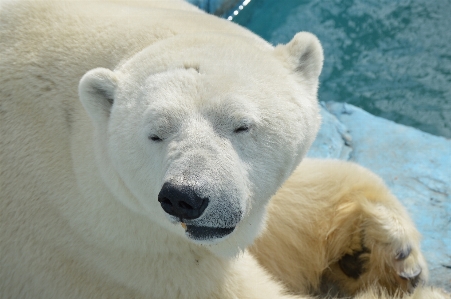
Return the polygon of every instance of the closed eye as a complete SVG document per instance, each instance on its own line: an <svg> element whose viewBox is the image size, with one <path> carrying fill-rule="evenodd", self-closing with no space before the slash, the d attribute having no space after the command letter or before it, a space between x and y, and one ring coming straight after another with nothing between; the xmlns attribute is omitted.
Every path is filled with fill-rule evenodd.
<svg viewBox="0 0 451 299"><path fill-rule="evenodd" d="M156 135L152 134L153 135L149 135L148 139L149 137L149 141L150 140L157 142L163 141L163 139Z"/></svg>
<svg viewBox="0 0 451 299"><path fill-rule="evenodd" d="M249 131L249 127L248 125L244 125L242 126L241 126L235 129L234 132L235 133L240 133Z"/></svg>

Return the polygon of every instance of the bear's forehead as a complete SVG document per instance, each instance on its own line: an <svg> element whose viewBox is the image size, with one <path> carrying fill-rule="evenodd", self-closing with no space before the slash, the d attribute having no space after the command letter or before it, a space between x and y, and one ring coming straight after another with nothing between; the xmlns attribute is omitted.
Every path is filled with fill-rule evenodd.
<svg viewBox="0 0 451 299"><path fill-rule="evenodd" d="M193 69L211 78L211 83L235 84L248 81L254 78L260 81L273 81L286 71L279 60L274 56L273 48L263 47L252 41L239 39L234 36L207 36L200 37L183 37L179 36L150 46L118 67L125 73L134 74L135 78L150 76L156 73L162 73L172 69ZM214 43L212 39L218 39Z"/></svg>
<svg viewBox="0 0 451 299"><path fill-rule="evenodd" d="M138 100L143 105L157 111L166 110L170 111L186 109L202 111L210 114L227 112L236 114L245 113L256 113L262 107L276 107L279 98L289 99L294 98L293 87L285 82L277 82L273 76L266 78L259 76L250 76L229 72L203 70L201 66L196 67L178 68L154 74L148 77L141 89L141 93Z"/></svg>
<svg viewBox="0 0 451 299"><path fill-rule="evenodd" d="M127 74L126 85L128 85L124 93L124 100L135 90L140 90L131 101L136 101L135 105L141 105L140 110L143 111L148 109L173 111L177 110L200 111L211 114L216 113L231 114L228 112L239 112L268 110L293 109L291 102L295 102L302 87L294 79L292 72L285 67L274 54L272 49L257 47L253 43L241 42L237 45L235 39L222 43L220 47L211 48L211 40L198 40L198 44L181 42L178 38L172 42L166 42L150 47L123 65L121 72ZM278 107L283 103L285 107Z"/></svg>

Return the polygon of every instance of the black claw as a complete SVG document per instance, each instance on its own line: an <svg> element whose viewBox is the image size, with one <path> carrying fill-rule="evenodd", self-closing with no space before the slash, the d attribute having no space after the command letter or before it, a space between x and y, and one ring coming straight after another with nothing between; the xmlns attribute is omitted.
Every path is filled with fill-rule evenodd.
<svg viewBox="0 0 451 299"><path fill-rule="evenodd" d="M403 272L399 273L399 276L403 279L411 281L414 280L419 279L419 277L422 271L421 267L419 267L419 268L414 271L416 272L410 273Z"/></svg>
<svg viewBox="0 0 451 299"><path fill-rule="evenodd" d="M403 249L396 253L395 259L398 261L406 259L410 254L412 249L411 246L409 246L404 249Z"/></svg>
<svg viewBox="0 0 451 299"><path fill-rule="evenodd" d="M420 275L419 275L411 279L410 278L410 283L414 289L415 288L416 288L421 280L420 277Z"/></svg>
<svg viewBox="0 0 451 299"><path fill-rule="evenodd" d="M424 283L424 280L420 278L422 277L420 275L422 271L421 267L417 269L416 270L416 271L410 274L408 274L405 272L400 273L399 276L402 279L408 281L408 290L406 290L410 293L414 293L413 292L420 282Z"/></svg>

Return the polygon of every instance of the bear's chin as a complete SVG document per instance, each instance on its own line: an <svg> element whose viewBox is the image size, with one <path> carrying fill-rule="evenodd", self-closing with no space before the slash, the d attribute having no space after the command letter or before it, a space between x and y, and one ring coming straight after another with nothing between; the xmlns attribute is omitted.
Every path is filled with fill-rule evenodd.
<svg viewBox="0 0 451 299"><path fill-rule="evenodd" d="M186 234L189 238L202 244L213 244L221 241L229 235L235 230L235 227L227 228L213 227L199 226L191 225L187 225L186 230Z"/></svg>

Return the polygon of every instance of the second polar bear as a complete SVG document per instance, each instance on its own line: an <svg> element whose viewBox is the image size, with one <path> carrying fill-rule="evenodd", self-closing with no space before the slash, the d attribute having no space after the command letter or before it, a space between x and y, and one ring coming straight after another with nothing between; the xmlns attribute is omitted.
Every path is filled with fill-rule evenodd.
<svg viewBox="0 0 451 299"><path fill-rule="evenodd" d="M364 290L368 285L377 284L392 292L399 290L414 291L413 298L443 298L440 292L416 287L427 275L427 269L419 249L417 232L402 208L374 175L354 165L307 160L298 166L313 140L320 124L316 95L323 54L318 40L309 33L299 33L287 44L275 48L241 27L201 12L183 1L11 1L1 3L0 13L0 298L303 298L334 284L339 293L361 293L362 298L376 298L375 290Z"/></svg>

